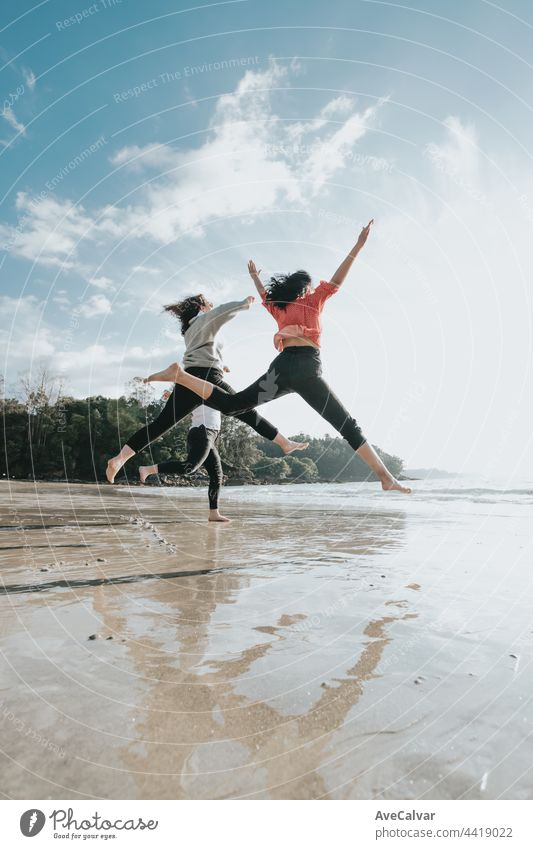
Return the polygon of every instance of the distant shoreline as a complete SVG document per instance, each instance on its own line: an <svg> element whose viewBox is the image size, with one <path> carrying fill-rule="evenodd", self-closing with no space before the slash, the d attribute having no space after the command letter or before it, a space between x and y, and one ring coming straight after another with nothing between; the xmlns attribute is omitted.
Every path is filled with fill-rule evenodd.
<svg viewBox="0 0 533 849"><path fill-rule="evenodd" d="M278 480L234 478L230 478L224 481L224 487L237 486L262 486L277 485L306 484L313 485L318 484L322 485L376 482L376 478L371 476L359 479L342 480L334 479L323 479L308 481L295 478ZM129 480L125 478L115 480L114 486L142 486L164 488L200 488L206 486L208 481L207 477L198 477L190 479L178 478L169 481L167 476L166 482L149 482L142 485L137 475L135 479ZM25 478L9 477L0 478L1 482L24 483L71 484L82 485L107 484L107 479L91 479L40 477ZM422 479L401 474L397 480L404 481L414 481Z"/></svg>

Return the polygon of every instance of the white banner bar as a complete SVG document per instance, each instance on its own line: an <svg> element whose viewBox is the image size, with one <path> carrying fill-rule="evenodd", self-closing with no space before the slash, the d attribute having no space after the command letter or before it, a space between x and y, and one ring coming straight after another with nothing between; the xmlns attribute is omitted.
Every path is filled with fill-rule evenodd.
<svg viewBox="0 0 533 849"><path fill-rule="evenodd" d="M533 804L529 801L438 801L434 802L356 801L107 801L9 801L0 802L3 847L29 846L28 840L35 837L35 846L58 846L68 841L84 845L145 846L223 847L227 845L235 849L281 849L291 846L312 849L359 849L374 846L384 849L399 847L418 849L445 847L508 847L514 849L531 849L533 845Z"/></svg>

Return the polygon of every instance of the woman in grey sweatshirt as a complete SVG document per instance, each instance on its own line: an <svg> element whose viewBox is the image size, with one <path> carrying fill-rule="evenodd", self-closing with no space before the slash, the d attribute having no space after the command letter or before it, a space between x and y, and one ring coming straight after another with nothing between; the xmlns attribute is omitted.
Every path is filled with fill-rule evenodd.
<svg viewBox="0 0 533 849"><path fill-rule="evenodd" d="M185 343L183 366L188 372L212 383L229 393L235 392L224 379L225 368L222 361L220 347L215 338L221 327L242 311L248 309L255 299L250 296L241 301L234 301L215 307L201 294L167 306L165 310L179 319ZM156 419L130 436L118 455L108 460L106 476L112 484L116 475L128 459L145 448L202 403L199 396L184 387L176 384L164 408ZM235 417L252 427L257 433L279 445L285 455L306 447L308 443L297 443L280 434L276 428L253 409L242 413L238 413ZM163 379L156 375L152 375L144 381Z"/></svg>

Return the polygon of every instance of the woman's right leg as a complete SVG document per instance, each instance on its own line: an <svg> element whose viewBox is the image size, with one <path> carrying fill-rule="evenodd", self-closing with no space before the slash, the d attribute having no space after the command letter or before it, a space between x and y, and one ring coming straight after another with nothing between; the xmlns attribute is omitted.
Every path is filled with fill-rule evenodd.
<svg viewBox="0 0 533 849"><path fill-rule="evenodd" d="M175 377L176 383L196 393L208 406L218 410L224 414L232 416L251 410L260 405L276 399L292 391L280 377L277 371L271 368L264 374L248 387L234 394L229 394L217 386L191 374L179 367Z"/></svg>
<svg viewBox="0 0 533 849"><path fill-rule="evenodd" d="M402 485L389 471L377 453L363 435L359 426L321 376L317 376L295 381L295 389L302 398L343 436L358 455L374 472L379 479L384 490L395 490L406 493L410 493L411 489Z"/></svg>
<svg viewBox="0 0 533 849"><path fill-rule="evenodd" d="M411 488L403 485L391 474L371 444L367 440L356 452L361 459L371 468L381 481L382 488L386 491L394 490L409 494L412 492Z"/></svg>
<svg viewBox="0 0 533 849"><path fill-rule="evenodd" d="M107 465L106 476L109 482L113 483L116 475L125 463L129 459L176 424L197 406L200 402L197 395L181 386L176 385L164 408L154 421L144 426L131 436L123 446L119 454L109 460Z"/></svg>

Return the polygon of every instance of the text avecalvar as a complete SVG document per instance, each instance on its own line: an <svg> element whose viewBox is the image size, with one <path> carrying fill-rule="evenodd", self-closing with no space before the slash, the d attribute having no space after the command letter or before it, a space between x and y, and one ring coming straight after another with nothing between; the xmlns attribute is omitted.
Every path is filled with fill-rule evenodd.
<svg viewBox="0 0 533 849"><path fill-rule="evenodd" d="M412 821L429 821L434 820L435 812L418 812L414 810L408 811L401 810L396 812L384 811L380 811L378 810L375 817L376 820L389 820Z"/></svg>

